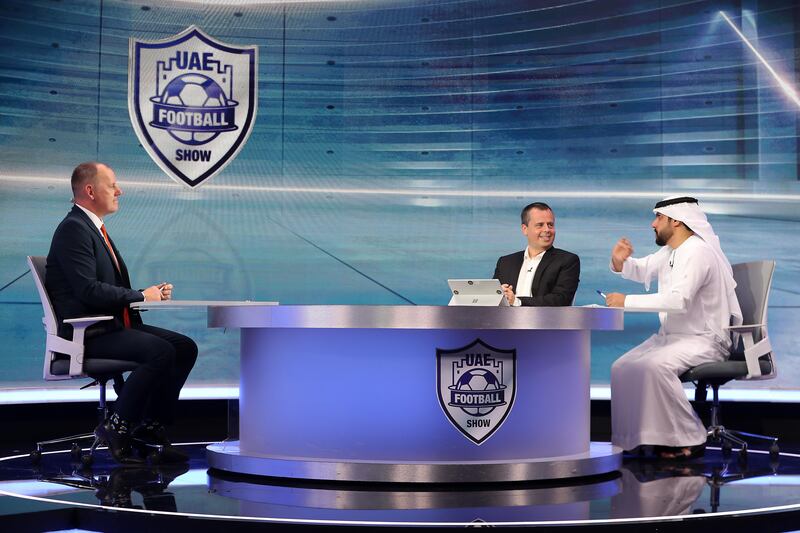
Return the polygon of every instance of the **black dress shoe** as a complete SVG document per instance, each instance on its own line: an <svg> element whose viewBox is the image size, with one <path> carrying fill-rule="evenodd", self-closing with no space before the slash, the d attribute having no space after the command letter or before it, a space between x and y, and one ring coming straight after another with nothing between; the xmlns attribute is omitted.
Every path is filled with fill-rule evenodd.
<svg viewBox="0 0 800 533"><path fill-rule="evenodd" d="M106 420L95 428L94 433L97 440L106 444L113 458L119 463L125 465L139 465L144 463L143 460L133 455L133 451L131 445L131 440L129 436L118 432L113 429L109 420Z"/></svg>
<svg viewBox="0 0 800 533"><path fill-rule="evenodd" d="M132 435L133 443L140 455L144 457L150 457L154 462L163 463L181 463L189 461L189 456L171 444L167 436L165 428L160 425L156 425L141 424L133 430ZM161 446L160 453L156 446Z"/></svg>

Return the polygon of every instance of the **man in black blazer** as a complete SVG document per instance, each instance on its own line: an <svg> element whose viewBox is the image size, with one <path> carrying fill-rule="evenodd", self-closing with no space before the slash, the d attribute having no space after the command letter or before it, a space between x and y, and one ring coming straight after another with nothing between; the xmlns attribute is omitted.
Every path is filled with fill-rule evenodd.
<svg viewBox="0 0 800 533"><path fill-rule="evenodd" d="M555 233L555 219L552 209L544 202L535 202L526 206L521 212L522 232L527 238L528 246L525 250L501 257L497 261L494 277L500 281L509 304L513 306L568 306L572 304L579 283L580 261L577 255L554 247Z"/></svg>
<svg viewBox="0 0 800 533"><path fill-rule="evenodd" d="M197 358L197 346L190 338L175 332L143 324L138 312L127 307L133 302L171 299L172 285L167 283L153 285L141 291L132 289L127 268L121 255L109 236L102 219L118 210L121 191L111 168L101 163L90 162L79 165L73 172L71 180L74 206L55 230L46 264L45 284L59 322L59 334L71 339L71 326L62 323L64 319L94 315L113 315L112 321L101 321L85 330L85 356L134 361L140 365L129 374L114 406L114 413L94 430L97 440L107 443L116 461L129 464L143 461L132 453L132 440L164 445L167 450L163 459L182 461L189 458L170 445L163 426L171 423L180 391Z"/></svg>

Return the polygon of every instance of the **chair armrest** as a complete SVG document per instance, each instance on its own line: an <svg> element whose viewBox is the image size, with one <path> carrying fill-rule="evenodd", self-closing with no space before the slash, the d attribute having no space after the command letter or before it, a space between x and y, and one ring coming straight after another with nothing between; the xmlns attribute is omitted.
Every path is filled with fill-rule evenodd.
<svg viewBox="0 0 800 533"><path fill-rule="evenodd" d="M766 324L748 324L746 325L729 326L724 329L726 329L733 332L740 333L746 332L753 331L757 329L766 327Z"/></svg>
<svg viewBox="0 0 800 533"><path fill-rule="evenodd" d="M70 319L64 319L63 323L69 324L73 324L73 327L79 327L74 324L80 324L85 322L86 324L84 328L89 326L95 323L100 321L104 321L113 319L113 316L89 316L87 317L82 317Z"/></svg>
<svg viewBox="0 0 800 533"><path fill-rule="evenodd" d="M79 376L83 374L84 338L86 328L98 322L102 321L113 320L114 316L90 316L62 320L64 324L72 324L73 328L73 336L71 341L66 341L58 337L54 337L64 342L53 341L52 345L58 345L69 348L69 351L65 350L52 349L61 353L66 353L70 355L70 376ZM69 343L68 347L65 343Z"/></svg>

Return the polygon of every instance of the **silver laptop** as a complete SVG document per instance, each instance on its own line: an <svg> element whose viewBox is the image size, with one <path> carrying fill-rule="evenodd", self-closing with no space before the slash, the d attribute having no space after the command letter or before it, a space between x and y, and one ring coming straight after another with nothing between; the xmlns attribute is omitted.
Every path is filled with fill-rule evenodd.
<svg viewBox="0 0 800 533"><path fill-rule="evenodd" d="M508 306L508 301L503 294L502 288L498 279L451 279L447 281L451 290L452 296L448 305L453 306Z"/></svg>

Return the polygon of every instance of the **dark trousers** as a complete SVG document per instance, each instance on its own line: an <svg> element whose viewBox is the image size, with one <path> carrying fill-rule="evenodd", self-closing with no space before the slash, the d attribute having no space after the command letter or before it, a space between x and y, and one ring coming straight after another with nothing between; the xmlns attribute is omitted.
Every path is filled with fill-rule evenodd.
<svg viewBox="0 0 800 533"><path fill-rule="evenodd" d="M115 404L114 411L122 418L131 422L148 419L167 424L172 423L180 391L195 363L198 351L197 346L193 340L179 333L148 325L139 325L131 328L103 334L85 341L85 356L138 362L139 366L131 372Z"/></svg>

